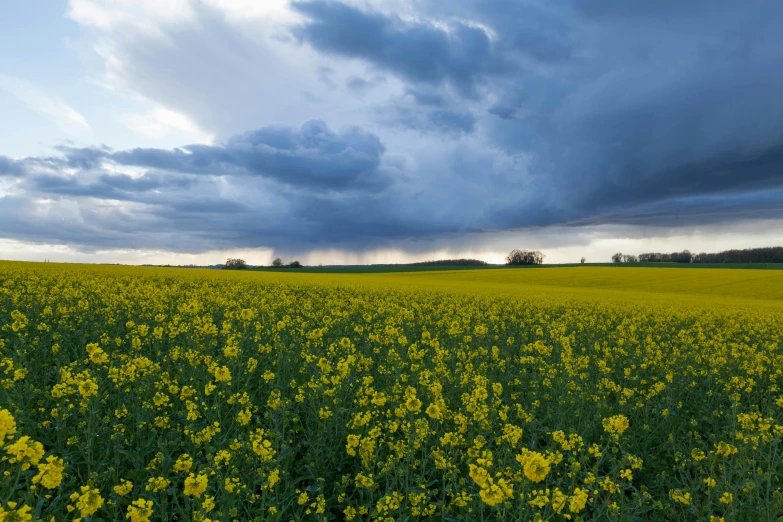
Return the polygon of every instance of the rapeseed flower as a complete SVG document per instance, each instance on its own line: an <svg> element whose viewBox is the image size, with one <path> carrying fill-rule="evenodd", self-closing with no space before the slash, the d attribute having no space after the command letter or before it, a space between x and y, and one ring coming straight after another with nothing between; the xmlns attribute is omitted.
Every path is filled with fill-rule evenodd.
<svg viewBox="0 0 783 522"><path fill-rule="evenodd" d="M191 473L185 480L184 485L184 495L199 498L205 492L208 484L208 479L207 475L203 473L195 474Z"/></svg>
<svg viewBox="0 0 783 522"><path fill-rule="evenodd" d="M120 496L128 495L133 489L133 482L129 481L125 479L120 479L120 484L114 486L113 489L116 494Z"/></svg>
<svg viewBox="0 0 783 522"><path fill-rule="evenodd" d="M149 522L153 512L153 500L137 499L128 506L127 511L126 518L130 520L130 522Z"/></svg>
<svg viewBox="0 0 783 522"><path fill-rule="evenodd" d="M6 409L0 409L0 447L4 444L6 439L9 439L16 434L16 423L12 414Z"/></svg>
<svg viewBox="0 0 783 522"><path fill-rule="evenodd" d="M12 443L5 446L5 451L7 456L2 459L12 464L19 463L23 471L28 469L32 466L36 466L45 453L41 443L33 440L28 436L22 436Z"/></svg>
<svg viewBox="0 0 783 522"><path fill-rule="evenodd" d="M31 511L32 511L31 507L24 504L19 507L18 502L9 501L7 504L8 509L6 510L0 504L0 521L7 522L30 522L33 518Z"/></svg>
<svg viewBox="0 0 783 522"><path fill-rule="evenodd" d="M38 474L32 478L32 484L39 484L45 488L50 489L55 489L62 483L64 467L63 459L51 455L46 459L46 463L38 464Z"/></svg>
<svg viewBox="0 0 783 522"><path fill-rule="evenodd" d="M535 483L543 481L550 471L550 462L541 454L534 451L526 451L521 454L516 456L516 460L521 464L525 476L531 481Z"/></svg>
<svg viewBox="0 0 783 522"><path fill-rule="evenodd" d="M629 427L629 421L627 417L623 415L617 415L602 419L602 423L604 430L615 438L617 438L625 432Z"/></svg>
<svg viewBox="0 0 783 522"><path fill-rule="evenodd" d="M71 503L67 507L69 512L78 511L79 516L82 518L95 514L103 505L104 501L98 489L88 485L81 487L79 492L74 492L70 497Z"/></svg>

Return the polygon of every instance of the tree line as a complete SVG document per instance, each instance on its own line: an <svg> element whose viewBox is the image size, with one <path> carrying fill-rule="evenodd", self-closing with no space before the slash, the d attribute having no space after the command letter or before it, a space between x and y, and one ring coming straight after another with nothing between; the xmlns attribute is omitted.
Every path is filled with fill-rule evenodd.
<svg viewBox="0 0 783 522"><path fill-rule="evenodd" d="M236 270L241 270L250 268L250 267L245 260L238 258L229 258L223 266L223 269ZM272 268L302 268L300 261L293 261L285 265L280 258L276 258L271 265Z"/></svg>
<svg viewBox="0 0 783 522"><path fill-rule="evenodd" d="M619 263L655 262L668 263L691 263L694 257L688 249L681 252L667 253L645 253L637 255L632 255L617 253L612 256L612 263Z"/></svg>
<svg viewBox="0 0 783 522"><path fill-rule="evenodd" d="M632 255L617 253L612 256L612 263L632 263L639 262L654 263L658 262L663 263L783 263L783 247L765 247L763 248L725 250L717 253L705 253L693 254L688 250L670 253L660 253L654 252Z"/></svg>
<svg viewBox="0 0 783 522"><path fill-rule="evenodd" d="M488 265L488 263L484 261L475 259L446 259L444 260L426 261L409 263L405 266L481 266Z"/></svg>
<svg viewBox="0 0 783 522"><path fill-rule="evenodd" d="M734 249L716 253L701 253L696 255L693 262L700 263L783 263L783 247L763 247L765 248L742 249Z"/></svg>

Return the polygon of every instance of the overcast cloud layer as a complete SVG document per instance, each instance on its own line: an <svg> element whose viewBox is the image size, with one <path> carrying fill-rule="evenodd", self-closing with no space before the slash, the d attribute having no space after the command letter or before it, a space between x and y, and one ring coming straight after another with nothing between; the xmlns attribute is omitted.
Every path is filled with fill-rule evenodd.
<svg viewBox="0 0 783 522"><path fill-rule="evenodd" d="M625 226L661 231L778 219L783 213L783 42L779 25L783 10L781 2L690 1L620 2L605 0L559 2L506 0L270 1L264 4L235 0L187 1L74 0L62 5L63 21L79 28L76 47L85 51L85 73L115 97L144 105L139 113L117 110L117 120L147 137L137 143L101 136L82 105L38 104L62 120L64 114L90 130L90 141L73 139L72 125L50 152L25 156L3 149L0 158L0 238L71 246L80 249L153 249L180 252L262 248L292 252L331 249L354 251L388 248L427 249L426 245L463 244L473 248L504 230L529 229L539 236L579 227ZM21 96L3 85L23 85L0 69L0 95ZM191 140L176 147L155 145L169 131Z"/></svg>

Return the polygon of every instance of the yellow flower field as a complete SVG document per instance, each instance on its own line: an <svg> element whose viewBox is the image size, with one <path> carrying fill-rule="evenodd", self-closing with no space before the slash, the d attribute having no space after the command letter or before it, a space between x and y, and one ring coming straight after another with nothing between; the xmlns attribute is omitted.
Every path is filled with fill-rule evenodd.
<svg viewBox="0 0 783 522"><path fill-rule="evenodd" d="M771 521L783 516L783 272L757 270L604 268L475 270L384 274L326 274L210 271L0 262L0 521L55 520L205 521L254 520L638 520Z"/></svg>

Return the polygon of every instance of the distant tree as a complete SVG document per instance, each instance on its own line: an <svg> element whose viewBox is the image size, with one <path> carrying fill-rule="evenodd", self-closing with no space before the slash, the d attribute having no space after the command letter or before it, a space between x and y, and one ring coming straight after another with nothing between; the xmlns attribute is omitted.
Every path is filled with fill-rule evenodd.
<svg viewBox="0 0 783 522"><path fill-rule="evenodd" d="M783 247L767 247L741 250L736 249L724 251L717 253L704 253L694 254L687 249L680 252L664 253L653 252L643 253L638 256L639 262L660 263L783 263ZM615 259L617 255L612 258L614 262L623 262Z"/></svg>
<svg viewBox="0 0 783 522"><path fill-rule="evenodd" d="M649 262L653 263L657 262L664 263L689 263L693 261L695 256L692 255L687 249L681 252L667 253L659 253L653 252L640 254L638 257L639 261L644 262Z"/></svg>
<svg viewBox="0 0 783 522"><path fill-rule="evenodd" d="M638 260L637 256L633 255L623 255L622 258L622 262L625 263L633 263L638 262Z"/></svg>
<svg viewBox="0 0 783 522"><path fill-rule="evenodd" d="M586 262L586 258L584 257L582 257L581 260L581 264L584 264Z"/></svg>
<svg viewBox="0 0 783 522"><path fill-rule="evenodd" d="M446 259L442 260L437 260L417 262L407 264L407 266L483 266L489 264L486 262L481 260L471 259Z"/></svg>
<svg viewBox="0 0 783 522"><path fill-rule="evenodd" d="M768 247L738 250L736 249L724 251L717 253L702 253L692 256L692 262L697 263L783 263L783 247Z"/></svg>
<svg viewBox="0 0 783 522"><path fill-rule="evenodd" d="M516 249L510 252L506 258L506 265L542 265L545 255L538 251L533 251Z"/></svg>
<svg viewBox="0 0 783 522"><path fill-rule="evenodd" d="M622 263L624 258L622 253L616 253L611 258L613 263Z"/></svg>
<svg viewBox="0 0 783 522"><path fill-rule="evenodd" d="M228 258L224 266L225 269L247 269L247 263L242 259L236 258Z"/></svg>
<svg viewBox="0 0 783 522"><path fill-rule="evenodd" d="M302 266L300 262L298 261L294 261L285 266L287 266L289 268L301 268Z"/></svg>
<svg viewBox="0 0 783 522"><path fill-rule="evenodd" d="M282 261L279 257L275 259L274 259L271 266L277 268L284 266Z"/></svg>

